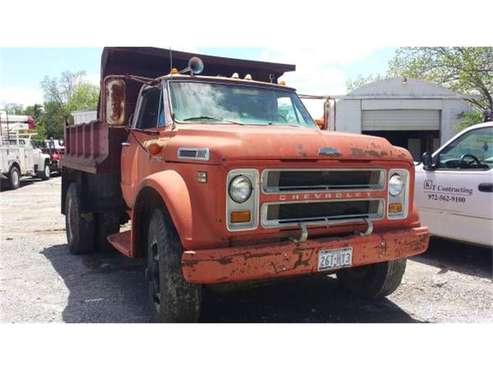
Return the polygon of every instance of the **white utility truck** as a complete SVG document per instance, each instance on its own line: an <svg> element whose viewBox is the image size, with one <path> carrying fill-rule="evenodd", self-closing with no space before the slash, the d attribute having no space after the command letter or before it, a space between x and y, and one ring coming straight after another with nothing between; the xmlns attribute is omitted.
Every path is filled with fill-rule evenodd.
<svg viewBox="0 0 493 370"><path fill-rule="evenodd" d="M0 168L1 190L7 187L14 190L20 186L20 180L22 176L26 176L39 177L44 180L49 179L51 174L50 165L50 156L44 153L39 149L33 147L31 139L32 134L21 134L13 131L0 135Z"/></svg>
<svg viewBox="0 0 493 370"><path fill-rule="evenodd" d="M428 226L432 235L461 241L489 247L493 246L493 121L469 127L456 135L434 153L424 153L421 164L416 165L415 186L415 199L423 225Z"/></svg>

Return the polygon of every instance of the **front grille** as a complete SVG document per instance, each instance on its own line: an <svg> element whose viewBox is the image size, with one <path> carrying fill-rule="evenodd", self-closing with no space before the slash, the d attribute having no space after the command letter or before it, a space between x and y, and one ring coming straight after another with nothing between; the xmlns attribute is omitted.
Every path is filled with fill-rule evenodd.
<svg viewBox="0 0 493 370"><path fill-rule="evenodd" d="M348 200L326 201L304 202L280 203L268 203L264 204L262 221L264 226L269 227L284 226L293 225L301 223L314 224L323 224L352 221L364 219L378 219L383 217L383 212L384 208L382 199L366 199L362 200Z"/></svg>
<svg viewBox="0 0 493 370"><path fill-rule="evenodd" d="M380 190L384 188L384 170L380 169L315 169L311 170L268 170L264 171L262 178L263 191L267 193L292 192L340 190Z"/></svg>

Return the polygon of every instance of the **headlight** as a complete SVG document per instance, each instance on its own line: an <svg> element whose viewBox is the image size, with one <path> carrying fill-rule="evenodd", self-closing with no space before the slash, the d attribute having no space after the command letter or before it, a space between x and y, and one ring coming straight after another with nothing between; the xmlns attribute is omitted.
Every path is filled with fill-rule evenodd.
<svg viewBox="0 0 493 370"><path fill-rule="evenodd" d="M242 203L249 199L249 198L252 193L252 184L250 180L246 176L240 175L232 179L229 185L229 195L231 199L238 203Z"/></svg>
<svg viewBox="0 0 493 370"><path fill-rule="evenodd" d="M390 195L395 197L399 195L402 191L404 186L404 184L400 175L399 174L395 174L391 176L391 177L388 184L388 190Z"/></svg>

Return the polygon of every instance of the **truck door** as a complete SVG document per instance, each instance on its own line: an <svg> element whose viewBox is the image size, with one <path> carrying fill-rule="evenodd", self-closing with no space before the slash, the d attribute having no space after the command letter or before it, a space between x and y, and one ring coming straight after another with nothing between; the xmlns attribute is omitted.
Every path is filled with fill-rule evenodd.
<svg viewBox="0 0 493 370"><path fill-rule="evenodd" d="M493 143L493 127L481 127L466 132L439 150L434 157L437 168L433 171L424 171L420 168L416 173L416 203L422 217L422 222L430 227L432 233L439 236L476 243L489 245L493 244Z"/></svg>
<svg viewBox="0 0 493 370"><path fill-rule="evenodd" d="M121 159L122 188L123 196L128 206L132 207L136 196L135 192L139 182L142 178L143 171L149 156L145 149L144 142L157 137L156 131L164 119L163 110L161 87L158 87L146 87L142 91L138 101L135 119L129 131L129 135L127 141L122 144L122 161Z"/></svg>
<svg viewBox="0 0 493 370"><path fill-rule="evenodd" d="M33 149L29 142L24 139L19 139L19 143L21 162L22 171L24 171L23 175L25 174L30 175L34 175L35 173L34 168L33 153Z"/></svg>

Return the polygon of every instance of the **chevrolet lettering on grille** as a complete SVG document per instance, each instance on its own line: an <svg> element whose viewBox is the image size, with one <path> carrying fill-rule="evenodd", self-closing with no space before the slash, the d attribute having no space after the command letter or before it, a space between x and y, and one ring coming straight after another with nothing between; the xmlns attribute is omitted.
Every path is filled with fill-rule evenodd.
<svg viewBox="0 0 493 370"><path fill-rule="evenodd" d="M313 193L291 194L279 194L279 201L289 201L312 200L338 199L349 199L370 197L372 193L368 192L325 192L321 193Z"/></svg>

